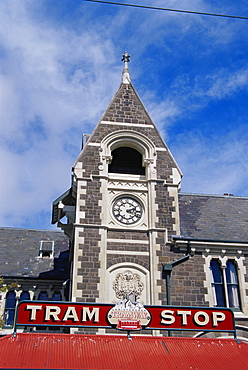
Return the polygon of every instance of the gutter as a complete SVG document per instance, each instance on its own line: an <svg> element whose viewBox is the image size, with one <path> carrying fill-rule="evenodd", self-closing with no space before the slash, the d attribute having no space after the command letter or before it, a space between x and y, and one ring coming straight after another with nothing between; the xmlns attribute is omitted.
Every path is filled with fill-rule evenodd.
<svg viewBox="0 0 248 370"><path fill-rule="evenodd" d="M176 236L172 236L171 239L174 246L178 248L181 252L194 254L196 251L200 253L208 254L215 253L213 254L225 255L226 253L234 255L241 256L244 250L246 253L248 250L248 241L236 241L238 240L232 241L222 240L204 239L200 239L185 237Z"/></svg>
<svg viewBox="0 0 248 370"><path fill-rule="evenodd" d="M222 243L235 244L247 244L248 246L248 241L245 241L229 240L214 239L196 238L185 237L177 236L173 236L170 238L174 241L185 241L200 242L219 243L224 244Z"/></svg>

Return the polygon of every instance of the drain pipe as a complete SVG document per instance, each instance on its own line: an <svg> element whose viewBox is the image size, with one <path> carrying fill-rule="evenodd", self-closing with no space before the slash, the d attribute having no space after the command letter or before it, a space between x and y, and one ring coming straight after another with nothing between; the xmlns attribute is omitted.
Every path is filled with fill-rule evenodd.
<svg viewBox="0 0 248 370"><path fill-rule="evenodd" d="M190 248L190 240L188 243L188 254L180 259L169 264L163 264L163 272L165 273L166 283L166 291L167 305L170 305L170 281L172 270L173 268L182 263L187 261L191 256L190 252L189 254ZM168 336L171 336L171 332L172 331L168 330Z"/></svg>

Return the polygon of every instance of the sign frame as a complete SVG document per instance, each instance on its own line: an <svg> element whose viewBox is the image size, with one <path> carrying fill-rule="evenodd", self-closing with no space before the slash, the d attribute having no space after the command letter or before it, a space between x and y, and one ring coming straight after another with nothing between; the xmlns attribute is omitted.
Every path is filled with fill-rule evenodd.
<svg viewBox="0 0 248 370"><path fill-rule="evenodd" d="M115 307L115 304L108 304L77 302L55 301L29 301L23 300L18 303L16 310L16 318L14 326L14 334L19 327L61 327L84 328L94 327L97 328L114 328L117 330L126 330L127 332L134 331L127 328L118 328L118 325L112 325L107 316L109 311ZM236 331L233 311L229 308L202 307L196 306L162 306L144 305L144 307L149 313L151 317L148 324L135 330L157 330L178 331L223 332L233 333L235 339L236 337ZM61 312L63 319L59 319L59 323L47 319L52 317L56 319ZM81 319L80 324L76 324L72 319L76 317ZM39 322L41 314L48 320L44 320ZM227 329L224 328L225 320L227 316ZM25 316L29 315L30 320L26 320ZM130 321L133 320L130 313ZM39 320L35 317L39 315ZM216 328L213 327L215 323ZM218 328L219 324L221 328Z"/></svg>

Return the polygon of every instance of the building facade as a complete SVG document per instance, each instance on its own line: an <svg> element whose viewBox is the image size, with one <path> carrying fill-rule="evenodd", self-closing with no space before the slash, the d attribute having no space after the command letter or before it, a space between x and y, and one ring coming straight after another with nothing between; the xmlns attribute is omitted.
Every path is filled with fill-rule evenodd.
<svg viewBox="0 0 248 370"><path fill-rule="evenodd" d="M180 193L182 174L176 162L145 108L131 81L128 66L129 56L126 52L123 56L124 68L120 86L91 135L85 135L83 148L74 165L71 188L54 201L53 206L52 222L62 229L65 235L58 233L57 258L54 253L56 243L52 243L55 233L48 237L40 244L39 254L27 270L26 282L34 287L34 298L40 299L35 287L48 284L48 299L52 300L55 293L60 294L60 299L78 302L112 303L122 299L153 305L200 306L229 307L233 310L240 338L248 336L246 331L248 316L248 278L247 274L248 254L248 198L229 195L206 195ZM2 313L8 313L8 307L4 301L11 292L20 297L25 290L18 286L7 293L2 294ZM2 274L6 280L22 285L22 281L18 274L14 275L16 266L12 266L12 274ZM63 275L58 272L62 262L58 261L60 253L64 255L63 262L66 266ZM40 270L33 283L32 270L38 263ZM68 240L67 249L63 250L63 245ZM50 267L43 265L46 261L50 261ZM46 273L42 269L51 271ZM103 329L98 333L104 333Z"/></svg>

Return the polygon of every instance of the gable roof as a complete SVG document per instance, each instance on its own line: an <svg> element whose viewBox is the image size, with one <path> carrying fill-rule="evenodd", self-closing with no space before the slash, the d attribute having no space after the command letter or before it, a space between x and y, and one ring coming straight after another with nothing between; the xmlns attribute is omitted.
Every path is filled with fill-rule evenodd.
<svg viewBox="0 0 248 370"><path fill-rule="evenodd" d="M127 84L121 83L102 116L92 133L89 137L86 144L94 142L95 143L100 143L101 141L108 133L107 126L109 129L109 133L119 130L127 130L143 132L147 134L148 131L150 139L154 141L158 147L166 147L164 141L152 120L138 94L131 82Z"/></svg>
<svg viewBox="0 0 248 370"><path fill-rule="evenodd" d="M68 248L69 250L68 238L63 233L59 231L30 229L12 228L0 228L0 256L1 276L30 277L35 278L39 277L43 279L67 279L68 275ZM45 257L39 257L40 243L42 241L47 241L54 242L54 249L53 258Z"/></svg>
<svg viewBox="0 0 248 370"><path fill-rule="evenodd" d="M113 132L128 130L129 131L139 132L151 140L156 147L166 149L166 152L169 158L170 165L177 168L181 175L181 172L179 167L150 116L136 90L129 79L124 82L122 82L110 102L97 125L88 139L84 147L76 161L74 166L83 159L82 153L86 151L88 144L95 145L99 145L104 138Z"/></svg>
<svg viewBox="0 0 248 370"><path fill-rule="evenodd" d="M81 335L59 334L47 334L22 333L15 337L7 336L0 339L0 368L66 369L110 369L114 370L127 369L159 370L166 369L170 370L179 369L223 370L232 369L247 369L248 357L248 344L242 342L238 343L233 339L205 339L165 337L154 337L132 336L131 340L124 336Z"/></svg>
<svg viewBox="0 0 248 370"><path fill-rule="evenodd" d="M200 239L226 241L231 241L248 242L248 197L211 195L180 193L179 198L180 225L181 229L181 237L196 239Z"/></svg>

